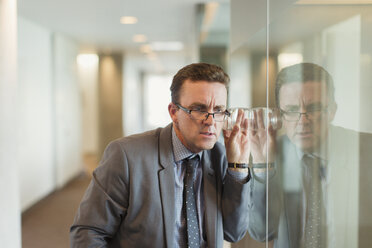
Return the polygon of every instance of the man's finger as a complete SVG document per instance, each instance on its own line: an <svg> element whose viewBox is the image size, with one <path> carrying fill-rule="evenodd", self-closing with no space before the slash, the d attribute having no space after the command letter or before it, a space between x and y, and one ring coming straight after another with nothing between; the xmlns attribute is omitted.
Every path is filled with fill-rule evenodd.
<svg viewBox="0 0 372 248"><path fill-rule="evenodd" d="M234 125L234 126L230 134L229 141L229 143L231 143L235 141L238 135L240 129L239 125Z"/></svg>
<svg viewBox="0 0 372 248"><path fill-rule="evenodd" d="M235 125L239 125L239 127L243 118L244 112L244 110L240 109L238 109L238 112L236 120Z"/></svg>
<svg viewBox="0 0 372 248"><path fill-rule="evenodd" d="M247 118L244 118L242 122L241 129L242 127L242 134L243 132L246 136L248 129L249 123L247 122L249 122Z"/></svg>
<svg viewBox="0 0 372 248"><path fill-rule="evenodd" d="M231 134L231 130L223 130L223 135L225 139L230 137Z"/></svg>
<svg viewBox="0 0 372 248"><path fill-rule="evenodd" d="M267 117L263 117L263 113L262 109L258 109L260 110L257 110L257 119L258 129L265 129L264 120L265 119L262 119Z"/></svg>

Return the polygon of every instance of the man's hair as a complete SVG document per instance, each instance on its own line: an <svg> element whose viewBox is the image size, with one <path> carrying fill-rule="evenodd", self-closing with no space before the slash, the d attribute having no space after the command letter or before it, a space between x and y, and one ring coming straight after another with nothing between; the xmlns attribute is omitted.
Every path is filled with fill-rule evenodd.
<svg viewBox="0 0 372 248"><path fill-rule="evenodd" d="M275 91L276 103L279 108L279 93L282 85L290 83L305 83L311 81L318 82L322 83L326 85L328 97L330 102L335 102L334 95L334 85L332 77L324 68L318 65L311 63L300 63L294 65L283 68L278 74L276 80L275 87Z"/></svg>
<svg viewBox="0 0 372 248"><path fill-rule="evenodd" d="M174 103L178 103L180 96L180 92L183 84L187 79L193 82L197 81L218 82L223 84L227 87L230 80L229 76L226 74L222 68L216 65L204 63L195 63L188 65L179 70L173 78L172 84L170 88L171 92L172 102Z"/></svg>

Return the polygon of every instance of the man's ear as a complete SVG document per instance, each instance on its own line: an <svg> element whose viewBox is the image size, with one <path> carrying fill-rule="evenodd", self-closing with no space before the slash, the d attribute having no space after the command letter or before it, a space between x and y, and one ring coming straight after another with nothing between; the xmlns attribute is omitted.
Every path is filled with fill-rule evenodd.
<svg viewBox="0 0 372 248"><path fill-rule="evenodd" d="M176 123L177 121L177 117L176 112L178 111L178 107L173 103L171 102L168 106L168 111L172 120L172 121Z"/></svg>
<svg viewBox="0 0 372 248"><path fill-rule="evenodd" d="M334 102L330 104L328 108L328 121L331 122L332 122L335 116L337 110L337 106L336 102Z"/></svg>

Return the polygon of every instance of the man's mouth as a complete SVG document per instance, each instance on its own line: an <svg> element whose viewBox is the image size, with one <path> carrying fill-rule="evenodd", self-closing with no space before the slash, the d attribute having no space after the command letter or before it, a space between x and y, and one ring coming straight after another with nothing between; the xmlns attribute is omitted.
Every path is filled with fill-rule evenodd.
<svg viewBox="0 0 372 248"><path fill-rule="evenodd" d="M297 132L296 135L297 137L304 138L308 138L313 136L313 132Z"/></svg>
<svg viewBox="0 0 372 248"><path fill-rule="evenodd" d="M201 135L209 137L215 136L215 133L213 132L200 132Z"/></svg>

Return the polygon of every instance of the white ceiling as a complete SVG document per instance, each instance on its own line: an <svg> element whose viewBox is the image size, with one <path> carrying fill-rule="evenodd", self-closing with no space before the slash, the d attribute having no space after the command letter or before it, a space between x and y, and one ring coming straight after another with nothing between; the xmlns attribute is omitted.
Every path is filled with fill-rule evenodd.
<svg viewBox="0 0 372 248"><path fill-rule="evenodd" d="M81 46L82 50L110 51L117 50L138 50L140 44L133 43L132 39L135 34L143 34L147 36L148 42L159 41L182 41L185 45L184 52L189 52L195 46L196 40L195 36L196 24L196 5L199 3L207 3L213 1L202 0L100 0L18 0L18 9L19 15L54 31L68 36L77 41ZM138 23L131 25L124 25L120 23L120 16L134 16L138 18ZM228 0L217 0L216 2L228 3Z"/></svg>
<svg viewBox="0 0 372 248"><path fill-rule="evenodd" d="M143 34L147 36L148 42L161 41L182 41L186 47L180 52L170 52L174 55L189 56L195 53L198 44L197 25L202 31L206 28L202 20L197 20L197 4L216 2L221 3L215 13L213 22L207 25L209 35L205 41L213 45L224 44L228 43L229 37L228 32L230 28L230 11L229 0L117 0L18 0L18 11L21 16L48 28L53 31L61 33L70 37L79 43L82 51L110 52L115 51L138 52L141 44L135 43L131 40L135 34ZM271 26L271 46L281 45L290 41L292 36L305 36L325 26L329 25L356 13L363 11L370 11L371 5L371 0L326 0L333 2L351 3L362 2L363 5L350 6L346 5L336 6L309 6L308 4L319 0L302 0L297 3L306 4L305 6L298 5L295 11L289 12L286 18L281 17L277 24L282 28ZM264 28L259 25L260 19L267 20L260 7L252 8L253 4L262 3L255 0L236 0L235 3L244 2L252 5L238 9L233 9L232 24L234 28L234 33L239 37L236 47L249 40L244 34L250 35L250 45L265 46L265 32L261 35L248 32L253 27ZM294 0L273 0L271 14L282 13L278 6L287 10L287 5L293 6ZM138 23L131 25L124 25L120 23L120 16L134 16L138 18ZM311 13L303 13L303 11L315 11L318 16L324 16L314 20ZM295 25L291 22L295 19L298 20ZM232 47L235 39L232 35ZM237 28L241 26L241 33Z"/></svg>
<svg viewBox="0 0 372 248"><path fill-rule="evenodd" d="M294 42L307 39L336 24L355 16L363 16L365 23L369 23L371 19L372 0L324 0L324 4L319 4L322 0L303 0L296 2L293 0L273 0L277 6L270 6L270 25L268 30L266 28L266 4L252 0L238 0L241 5L235 4L232 9L233 14L232 17L232 41L230 44L231 52L240 53L239 49L248 49L256 51L266 52L267 37L271 51L276 51L285 46ZM371 32L367 32L366 28L362 35L366 40L370 40ZM250 10L247 6L253 2L261 4ZM241 9L248 9L249 13L247 14ZM256 25L246 25L254 21ZM269 37L266 35L269 30Z"/></svg>

